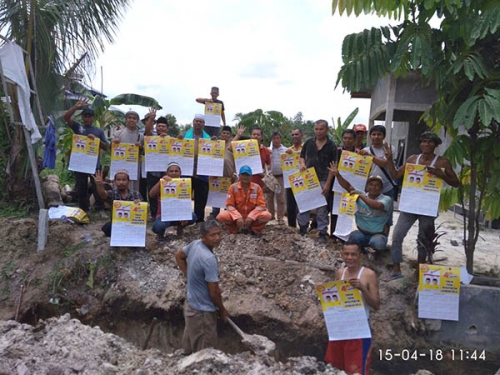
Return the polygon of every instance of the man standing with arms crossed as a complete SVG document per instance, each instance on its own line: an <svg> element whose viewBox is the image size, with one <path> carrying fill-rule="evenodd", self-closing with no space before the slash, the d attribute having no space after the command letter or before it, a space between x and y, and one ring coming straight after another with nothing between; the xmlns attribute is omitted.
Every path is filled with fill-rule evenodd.
<svg viewBox="0 0 500 375"><path fill-rule="evenodd" d="M436 177L440 178L449 185L453 187L459 187L460 182L456 174L452 168L450 161L446 158L435 154L435 150L442 142L438 136L430 131L425 131L419 138L422 153L418 155L413 155L408 158L405 164L396 170L392 160L391 150L386 146L386 157L389 162L389 167L393 179L398 179L403 177L407 163L427 166L425 169ZM393 266L388 276L382 280L389 281L403 277L402 276L400 265L402 261L402 248L403 240L414 223L418 220L419 224L419 228L417 240L418 260L419 264L425 262L427 253L424 244L428 242L428 235L430 228L434 228L435 217L415 214L405 212L401 212L394 230L391 251Z"/></svg>
<svg viewBox="0 0 500 375"><path fill-rule="evenodd" d="M337 271L336 276L336 280L347 280L353 287L358 289L361 293L363 300L368 320L369 318L369 309L379 310L380 304L379 286L377 276L373 270L361 266L361 261L363 256L360 246L355 242L349 240L343 246L341 256L346 266ZM361 339L353 339L347 340L329 341L325 358L325 362L350 374L360 374L364 375L369 373L371 358L371 346L372 342L371 338L365 338Z"/></svg>
<svg viewBox="0 0 500 375"><path fill-rule="evenodd" d="M187 355L215 345L217 340L217 309L222 322L227 321L228 313L223 305L218 275L218 261L213 251L221 242L221 230L216 220L209 220L201 224L200 229L201 239L193 241L183 249L176 252L175 257L177 264L187 279L187 298L184 308L185 328L182 342Z"/></svg>
<svg viewBox="0 0 500 375"><path fill-rule="evenodd" d="M337 148L334 142L328 136L328 122L325 120L317 120L314 125L314 129L315 137L309 139L305 142L301 151L300 160L300 167L301 173L308 168L314 167L322 188L322 192L328 203L332 198L332 194L331 189L333 178L328 169L331 162L337 161ZM324 206L317 208L317 220L319 233L318 244L325 244L328 227L328 221L329 205L327 202ZM303 236L307 233L309 222L310 211L299 213L298 220L300 228L299 234Z"/></svg>

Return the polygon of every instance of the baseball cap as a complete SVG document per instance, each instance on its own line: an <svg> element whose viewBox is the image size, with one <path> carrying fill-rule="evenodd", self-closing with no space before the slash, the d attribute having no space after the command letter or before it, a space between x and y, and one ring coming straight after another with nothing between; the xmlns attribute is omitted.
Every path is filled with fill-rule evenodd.
<svg viewBox="0 0 500 375"><path fill-rule="evenodd" d="M363 124L356 124L353 128L354 131L356 132L360 131L358 132L366 132L367 130L366 126Z"/></svg>
<svg viewBox="0 0 500 375"><path fill-rule="evenodd" d="M245 174L252 175L252 171L250 167L247 165L245 165L240 168L239 174Z"/></svg>
<svg viewBox="0 0 500 375"><path fill-rule="evenodd" d="M81 113L82 116L89 115L95 116L94 115L94 111L92 109L88 108L84 108Z"/></svg>
<svg viewBox="0 0 500 375"><path fill-rule="evenodd" d="M372 175L370 176L369 176L367 180L367 184L371 181L375 180L379 181L383 186L383 181L381 177L377 175Z"/></svg>

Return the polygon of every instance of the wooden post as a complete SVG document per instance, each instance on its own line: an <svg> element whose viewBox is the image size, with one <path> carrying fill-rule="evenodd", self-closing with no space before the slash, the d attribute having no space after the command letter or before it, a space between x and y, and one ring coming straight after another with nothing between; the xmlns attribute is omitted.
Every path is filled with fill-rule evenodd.
<svg viewBox="0 0 500 375"><path fill-rule="evenodd" d="M38 252L44 250L47 243L47 240L49 231L49 227L48 223L49 221L48 215L48 211L49 210L41 208L39 212L38 231L38 243L37 250Z"/></svg>

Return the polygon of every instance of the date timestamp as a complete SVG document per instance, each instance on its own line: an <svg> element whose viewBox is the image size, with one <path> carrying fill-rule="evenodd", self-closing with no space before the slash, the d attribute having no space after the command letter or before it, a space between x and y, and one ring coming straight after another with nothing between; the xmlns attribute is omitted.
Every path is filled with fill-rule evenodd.
<svg viewBox="0 0 500 375"><path fill-rule="evenodd" d="M390 349L379 349L379 360L384 361L389 361L398 360L409 361L423 359L434 361L450 360L453 361L486 361L486 350L480 350L452 349L445 350L441 349L425 349L421 350L417 349L404 349L397 351Z"/></svg>

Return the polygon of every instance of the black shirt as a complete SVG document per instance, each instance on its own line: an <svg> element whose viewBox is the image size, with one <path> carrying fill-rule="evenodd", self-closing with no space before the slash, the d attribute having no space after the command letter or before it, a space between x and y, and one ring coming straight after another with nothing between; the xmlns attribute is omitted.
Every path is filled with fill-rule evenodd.
<svg viewBox="0 0 500 375"><path fill-rule="evenodd" d="M331 139L327 137L327 140L324 146L318 151L315 138L310 138L305 142L301 151L300 157L305 159L306 166L307 168L314 167L320 181L326 181L328 176L328 168L332 161L337 161L337 147Z"/></svg>

